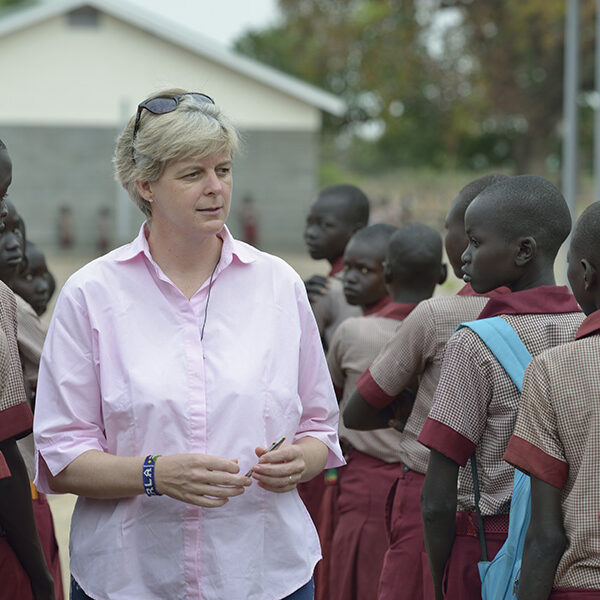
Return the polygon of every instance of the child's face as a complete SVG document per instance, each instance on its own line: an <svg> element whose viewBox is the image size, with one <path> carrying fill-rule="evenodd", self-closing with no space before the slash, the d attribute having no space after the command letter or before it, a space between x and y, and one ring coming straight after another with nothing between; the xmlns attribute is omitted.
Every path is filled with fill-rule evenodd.
<svg viewBox="0 0 600 600"><path fill-rule="evenodd" d="M453 202L449 212L445 220L445 226L446 232L444 242L447 256L456 277L462 279L463 275L462 270L462 255L468 244L464 226L464 210L457 197Z"/></svg>
<svg viewBox="0 0 600 600"><path fill-rule="evenodd" d="M4 201L4 198L11 183L12 179L12 165L6 149L1 149L0 152L0 232L2 229L2 224L6 216L6 209Z"/></svg>
<svg viewBox="0 0 600 600"><path fill-rule="evenodd" d="M7 215L4 222L4 228L0 235L0 279L8 284L13 281L22 265L24 253L24 242L20 226L20 218L11 202L7 202Z"/></svg>
<svg viewBox="0 0 600 600"><path fill-rule="evenodd" d="M344 253L344 263L343 286L344 294L348 303L352 305L369 306L381 300L387 293L385 282L383 266L383 256L370 245L362 240L355 241L351 240L348 244Z"/></svg>
<svg viewBox="0 0 600 600"><path fill-rule="evenodd" d="M510 287L519 274L514 260L519 248L518 242L507 240L505 236L493 226L493 220L486 207L475 201L469 207L465 214L465 229L468 241L468 245L462 256L463 265L462 269L464 282L470 283L476 293L485 293L502 286Z"/></svg>
<svg viewBox="0 0 600 600"><path fill-rule="evenodd" d="M304 233L304 239L311 257L316 260L326 259L332 262L342 256L346 245L356 229L356 225L347 221L344 203L334 197L320 198L313 204L307 217Z"/></svg>
<svg viewBox="0 0 600 600"><path fill-rule="evenodd" d="M26 253L27 263L27 268L19 274L13 285L13 290L30 304L39 316L43 314L46 310L49 299L49 293L50 289L47 275L48 272L44 256L37 247L28 245Z"/></svg>

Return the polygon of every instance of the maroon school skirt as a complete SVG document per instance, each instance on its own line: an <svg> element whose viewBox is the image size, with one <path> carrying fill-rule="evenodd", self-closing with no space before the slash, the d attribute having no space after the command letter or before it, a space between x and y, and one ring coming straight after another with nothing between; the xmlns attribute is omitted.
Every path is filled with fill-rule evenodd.
<svg viewBox="0 0 600 600"><path fill-rule="evenodd" d="M338 519L331 546L329 600L352 600L375 599L384 556L388 546L385 524L385 504L390 488L402 472L400 463L387 463L353 449L349 454L347 465L339 470Z"/></svg>
<svg viewBox="0 0 600 600"><path fill-rule="evenodd" d="M425 546L421 514L420 495L425 476L402 465L399 477L390 490L386 510L386 527L389 538L389 547L385 555L379 586L378 600L434 600L435 594Z"/></svg>
<svg viewBox="0 0 600 600"><path fill-rule="evenodd" d="M554 589L550 595L549 600L598 600L600 597L600 589L595 589L563 588L558 589Z"/></svg>
<svg viewBox="0 0 600 600"><path fill-rule="evenodd" d="M456 518L456 536L444 574L444 599L449 600L481 600L481 582L477 564L481 559L481 547L478 536L475 513L465 512L459 512ZM494 557L506 539L508 531L508 514L483 517L488 559L489 561Z"/></svg>
<svg viewBox="0 0 600 600"><path fill-rule="evenodd" d="M64 598L62 579L62 574L58 547L51 510L45 495L41 493L37 493L37 498L34 497L33 502L34 515L39 537L49 570L54 582L56 600L63 600Z"/></svg>

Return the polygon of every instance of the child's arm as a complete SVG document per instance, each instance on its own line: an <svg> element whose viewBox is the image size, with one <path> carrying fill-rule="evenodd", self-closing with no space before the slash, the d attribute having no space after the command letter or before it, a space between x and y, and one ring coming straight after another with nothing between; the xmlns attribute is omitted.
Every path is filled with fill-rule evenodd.
<svg viewBox="0 0 600 600"><path fill-rule="evenodd" d="M415 396L411 390L406 389L393 400L392 403L382 408L378 408L368 403L359 391L356 388L348 400L343 416L345 426L350 429L363 430L369 430L389 428L391 426L401 429L399 425L406 422L411 411Z"/></svg>
<svg viewBox="0 0 600 600"><path fill-rule="evenodd" d="M459 465L454 461L437 451L432 449L430 455L429 464L421 495L421 501L424 530L425 542L435 589L436 600L442 600L442 583L444 571L454 542L457 504L457 485Z"/></svg>
<svg viewBox="0 0 600 600"><path fill-rule="evenodd" d="M518 597L521 600L546 600L551 592L557 567L565 549L567 541L563 525L561 506L561 490L533 476L531 476L531 519L525 540Z"/></svg>
<svg viewBox="0 0 600 600"><path fill-rule="evenodd" d="M328 286L328 277L321 275L313 275L308 279L304 282L309 300L312 304L318 297L324 295Z"/></svg>
<svg viewBox="0 0 600 600"><path fill-rule="evenodd" d="M30 579L32 590L36 600L54 600L54 586L40 543L35 523L28 474L14 438L0 443L0 447L11 473L10 477L0 479L0 522L5 531L9 543Z"/></svg>

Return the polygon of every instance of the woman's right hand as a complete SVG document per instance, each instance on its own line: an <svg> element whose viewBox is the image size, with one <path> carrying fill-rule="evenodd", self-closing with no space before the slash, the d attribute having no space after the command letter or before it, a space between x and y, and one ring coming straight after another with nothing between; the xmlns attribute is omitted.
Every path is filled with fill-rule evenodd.
<svg viewBox="0 0 600 600"><path fill-rule="evenodd" d="M238 474L240 470L236 460L228 459L201 454L177 454L161 456L156 460L155 471L155 484L158 492L187 503L209 508L222 506L227 503L229 498L243 494L246 487L252 484L251 478Z"/></svg>

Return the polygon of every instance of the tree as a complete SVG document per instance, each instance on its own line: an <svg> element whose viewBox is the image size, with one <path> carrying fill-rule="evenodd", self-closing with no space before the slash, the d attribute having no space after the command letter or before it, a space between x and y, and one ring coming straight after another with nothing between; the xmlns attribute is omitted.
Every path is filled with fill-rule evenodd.
<svg viewBox="0 0 600 600"><path fill-rule="evenodd" d="M355 166L376 167L406 164L425 164L435 166L509 166L520 172L544 172L548 155L558 152L563 99L562 88L565 0L508 0L489 2L464 0L279 0L283 24L265 31L248 33L237 42L237 50L343 97L350 108L344 120L326 118L326 131L337 140L337 153ZM594 0L581 0L582 78L583 88L591 86L593 71Z"/></svg>

